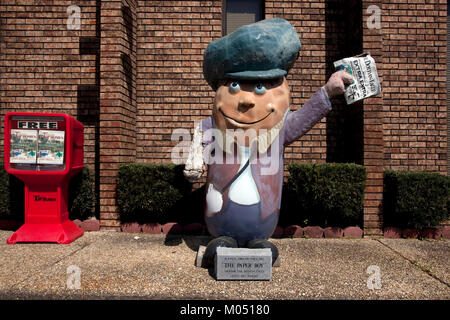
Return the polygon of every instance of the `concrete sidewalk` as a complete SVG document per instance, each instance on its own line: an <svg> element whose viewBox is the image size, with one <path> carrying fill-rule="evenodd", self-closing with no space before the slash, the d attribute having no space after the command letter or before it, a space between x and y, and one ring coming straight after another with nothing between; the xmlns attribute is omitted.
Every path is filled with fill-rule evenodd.
<svg viewBox="0 0 450 320"><path fill-rule="evenodd" d="M211 238L198 236L174 236L104 232L89 232L69 245L45 244L6 244L6 238L13 232L0 230L0 299L9 299L278 299L450 299L450 240L358 239L272 239L279 249L281 258L281 267L273 269L272 280L263 282L237 281L216 281L209 270L193 266L199 244L206 244ZM369 289L367 283L371 274L366 272L369 266L380 271L381 289ZM68 289L67 283L74 274L66 271L71 265L81 271L81 285L79 289Z"/></svg>

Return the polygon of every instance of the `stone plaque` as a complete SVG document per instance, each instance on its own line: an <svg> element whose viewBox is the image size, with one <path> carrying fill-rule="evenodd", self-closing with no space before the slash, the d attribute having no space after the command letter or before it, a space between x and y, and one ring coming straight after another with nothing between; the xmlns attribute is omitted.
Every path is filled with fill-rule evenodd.
<svg viewBox="0 0 450 320"><path fill-rule="evenodd" d="M263 249L233 248L217 247L217 254L215 260L215 272L217 280L270 280L272 271L272 257L271 250L267 248Z"/></svg>

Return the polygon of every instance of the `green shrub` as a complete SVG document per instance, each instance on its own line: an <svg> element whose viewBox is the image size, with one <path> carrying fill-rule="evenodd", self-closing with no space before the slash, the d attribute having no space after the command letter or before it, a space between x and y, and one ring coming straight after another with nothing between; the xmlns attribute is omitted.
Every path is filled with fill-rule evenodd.
<svg viewBox="0 0 450 320"><path fill-rule="evenodd" d="M69 195L68 204L69 216L71 220L79 219L80 220L84 220L94 215L93 210L95 203L94 183L91 171L88 167L84 167L78 174L71 179L69 186Z"/></svg>
<svg viewBox="0 0 450 320"><path fill-rule="evenodd" d="M117 186L117 201L119 209L121 222L128 222L132 221L143 222L166 222L173 219L178 215L186 214L189 209L189 197L191 186L184 177L182 172L185 166L180 165L176 166L171 164L164 165L154 164L126 164L119 167Z"/></svg>
<svg viewBox="0 0 450 320"><path fill-rule="evenodd" d="M383 203L384 221L384 226L393 226L403 228L420 228L438 225L449 218L450 177L444 176L437 173L422 172L392 171L386 171L384 174L384 199Z"/></svg>
<svg viewBox="0 0 450 320"><path fill-rule="evenodd" d="M284 189L282 208L280 216L280 224L319 225L324 227L329 226L337 226L344 227L352 225L357 225L362 226L363 208L366 174L365 167L360 165L343 163L307 164L293 163L287 167L290 175Z"/></svg>
<svg viewBox="0 0 450 320"><path fill-rule="evenodd" d="M24 219L24 185L22 181L15 177L7 173L4 168L4 164L0 162L0 219L23 221Z"/></svg>

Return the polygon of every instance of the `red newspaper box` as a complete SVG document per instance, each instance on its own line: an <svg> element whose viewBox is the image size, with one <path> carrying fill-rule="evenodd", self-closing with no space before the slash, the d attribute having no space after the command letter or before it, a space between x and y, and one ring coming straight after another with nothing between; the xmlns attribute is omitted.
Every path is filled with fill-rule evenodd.
<svg viewBox="0 0 450 320"><path fill-rule="evenodd" d="M71 178L83 168L84 125L68 115L64 114L11 112L6 114L5 119L4 142L5 151L4 155L5 170L23 181L25 186L25 223L6 240L9 245L19 242L54 242L67 244L83 235L83 230L69 220L68 207L68 187Z"/></svg>

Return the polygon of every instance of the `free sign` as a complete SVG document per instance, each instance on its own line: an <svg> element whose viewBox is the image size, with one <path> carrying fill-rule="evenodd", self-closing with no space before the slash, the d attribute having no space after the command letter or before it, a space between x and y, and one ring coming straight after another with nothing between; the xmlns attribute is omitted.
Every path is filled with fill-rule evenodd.
<svg viewBox="0 0 450 320"><path fill-rule="evenodd" d="M56 129L59 127L58 126L57 122L47 122L29 121L18 121L18 128L20 129L24 128L25 129Z"/></svg>

